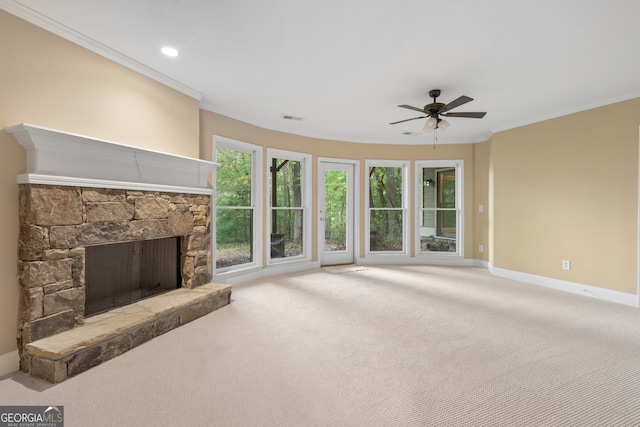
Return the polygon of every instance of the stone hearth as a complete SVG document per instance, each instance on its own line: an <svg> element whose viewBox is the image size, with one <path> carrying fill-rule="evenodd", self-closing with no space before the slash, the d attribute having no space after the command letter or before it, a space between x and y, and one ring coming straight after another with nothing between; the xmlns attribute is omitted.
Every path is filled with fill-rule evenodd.
<svg viewBox="0 0 640 427"><path fill-rule="evenodd" d="M27 150L27 174L18 176L20 200L19 262L21 295L18 324L18 347L23 371L52 382L59 382L126 351L147 340L229 303L231 286L211 284L211 189L205 176L214 169L215 163L165 154L26 125L7 128ZM95 316L85 321L85 248L95 245L156 239L177 236L180 240L180 268L182 288Z"/></svg>
<svg viewBox="0 0 640 427"><path fill-rule="evenodd" d="M193 289L182 288L87 318L84 325L26 345L25 350L29 359L29 374L56 384L111 359L141 344L175 328L229 304L231 285L209 283Z"/></svg>

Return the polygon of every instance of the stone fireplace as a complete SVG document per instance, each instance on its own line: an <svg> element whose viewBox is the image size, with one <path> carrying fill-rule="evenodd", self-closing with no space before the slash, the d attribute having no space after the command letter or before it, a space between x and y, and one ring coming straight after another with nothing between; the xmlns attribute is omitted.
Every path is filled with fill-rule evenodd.
<svg viewBox="0 0 640 427"><path fill-rule="evenodd" d="M27 173L18 177L20 205L19 263L21 296L17 336L22 370L53 382L59 382L113 357L149 339L228 303L231 290L229 286L211 284L211 193L207 176L215 168L215 163L165 154L27 125L18 125L7 128L27 150ZM87 252L101 245L144 241L176 237L178 255L179 289L155 297L157 302L140 302L135 308L114 310L91 318L92 325L85 317ZM144 312L131 322L131 310ZM117 320L118 313L123 313L126 318ZM151 256L146 262L154 262Z"/></svg>

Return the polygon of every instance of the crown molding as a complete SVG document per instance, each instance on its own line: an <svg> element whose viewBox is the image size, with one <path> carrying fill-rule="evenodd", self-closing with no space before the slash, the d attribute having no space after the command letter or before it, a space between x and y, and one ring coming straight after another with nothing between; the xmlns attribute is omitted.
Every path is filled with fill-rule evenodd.
<svg viewBox="0 0 640 427"><path fill-rule="evenodd" d="M58 36L63 38L128 68L180 92L199 101L205 96L200 92L139 62L68 27L39 13L32 9L13 0L0 0L0 9Z"/></svg>

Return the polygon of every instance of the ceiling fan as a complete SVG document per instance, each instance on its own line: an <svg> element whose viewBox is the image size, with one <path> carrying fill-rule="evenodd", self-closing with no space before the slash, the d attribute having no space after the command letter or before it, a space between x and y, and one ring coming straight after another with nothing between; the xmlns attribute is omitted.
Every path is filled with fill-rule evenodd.
<svg viewBox="0 0 640 427"><path fill-rule="evenodd" d="M445 130L450 124L440 117L483 118L487 112L448 112L459 106L468 103L474 99L464 95L447 104L437 102L437 98L442 92L438 89L429 90L429 96L433 98L433 102L424 106L423 108L414 107L409 105L399 105L399 107L418 111L426 115L398 121L390 123L392 125L408 121L425 118L429 118L426 123L424 129L427 133L436 129Z"/></svg>

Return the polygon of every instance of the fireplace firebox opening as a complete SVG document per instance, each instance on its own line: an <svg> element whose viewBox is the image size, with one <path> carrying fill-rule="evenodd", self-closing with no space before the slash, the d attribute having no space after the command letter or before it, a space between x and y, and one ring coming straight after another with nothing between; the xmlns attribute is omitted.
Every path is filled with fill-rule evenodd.
<svg viewBox="0 0 640 427"><path fill-rule="evenodd" d="M85 317L87 317L122 306L181 287L182 283L180 268L181 247L180 236L167 238L107 244L86 247L85 262L85 284L86 288Z"/></svg>

